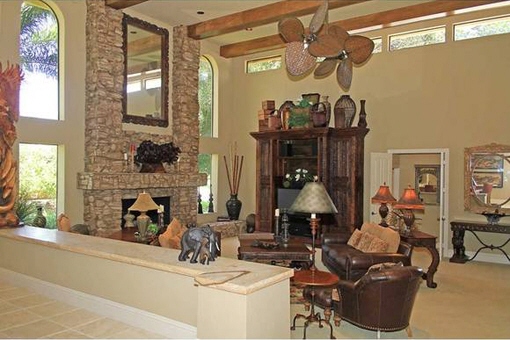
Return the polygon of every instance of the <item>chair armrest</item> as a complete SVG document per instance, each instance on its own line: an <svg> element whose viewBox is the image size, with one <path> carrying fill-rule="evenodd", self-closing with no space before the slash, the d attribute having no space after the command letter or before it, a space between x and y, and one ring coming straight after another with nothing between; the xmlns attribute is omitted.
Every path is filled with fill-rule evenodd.
<svg viewBox="0 0 510 340"><path fill-rule="evenodd" d="M340 243L341 244L346 244L350 238L351 234L347 233L333 232L326 232L322 234L321 244L336 244Z"/></svg>

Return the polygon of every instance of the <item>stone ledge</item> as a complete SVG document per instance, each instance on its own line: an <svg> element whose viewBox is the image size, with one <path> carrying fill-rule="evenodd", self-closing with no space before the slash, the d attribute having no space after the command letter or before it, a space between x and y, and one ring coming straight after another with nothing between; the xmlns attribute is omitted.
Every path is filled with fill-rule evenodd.
<svg viewBox="0 0 510 340"><path fill-rule="evenodd" d="M207 184L207 174L180 174L158 173L91 173L83 172L77 174L78 189L89 190L111 190L124 189L126 190L144 188L157 188L180 187L195 187Z"/></svg>

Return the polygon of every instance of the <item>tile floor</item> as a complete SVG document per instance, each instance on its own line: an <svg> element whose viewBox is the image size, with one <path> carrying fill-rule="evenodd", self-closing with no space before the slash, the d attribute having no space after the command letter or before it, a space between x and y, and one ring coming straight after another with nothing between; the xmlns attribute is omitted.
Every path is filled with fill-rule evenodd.
<svg viewBox="0 0 510 340"><path fill-rule="evenodd" d="M57 301L23 288L14 286L0 280L0 338L41 338L64 339L103 338L134 339L154 339L163 337L112 319L106 318L86 310Z"/></svg>

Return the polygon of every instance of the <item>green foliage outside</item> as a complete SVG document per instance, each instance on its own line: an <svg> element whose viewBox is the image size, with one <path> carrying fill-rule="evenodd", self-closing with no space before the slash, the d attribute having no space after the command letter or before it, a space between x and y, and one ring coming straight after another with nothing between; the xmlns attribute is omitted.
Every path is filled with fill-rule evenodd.
<svg viewBox="0 0 510 340"><path fill-rule="evenodd" d="M280 56L276 56L278 57L271 57L263 59L258 60L254 60L248 61L247 66L247 73L254 73L272 70L280 69L282 64L282 61Z"/></svg>
<svg viewBox="0 0 510 340"><path fill-rule="evenodd" d="M201 57L200 61L199 72L198 94L199 106L199 126L200 136L207 137L212 137L213 133L213 71L211 63L205 57Z"/></svg>
<svg viewBox="0 0 510 340"><path fill-rule="evenodd" d="M48 6L39 1L29 3L23 2L21 9L20 53L20 63L23 70L36 73L43 73L54 78L58 77L58 25L55 15Z"/></svg>
<svg viewBox="0 0 510 340"><path fill-rule="evenodd" d="M57 145L25 144L21 143L19 147L19 187L20 187L18 199L20 202L20 209L28 209L31 204L42 205L45 216L47 220L47 228L55 228L56 224L56 208L57 186ZM28 213L22 220L26 223L30 223L33 219L33 214Z"/></svg>
<svg viewBox="0 0 510 340"><path fill-rule="evenodd" d="M499 21L491 22L486 22L482 21L477 23L463 25L459 25L455 27L455 40L461 40L499 34L510 33L510 18L503 18Z"/></svg>

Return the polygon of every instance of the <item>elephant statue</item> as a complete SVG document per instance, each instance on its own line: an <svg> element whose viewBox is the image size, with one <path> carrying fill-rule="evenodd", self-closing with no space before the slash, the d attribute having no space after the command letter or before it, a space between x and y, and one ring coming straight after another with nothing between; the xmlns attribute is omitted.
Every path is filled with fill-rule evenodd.
<svg viewBox="0 0 510 340"><path fill-rule="evenodd" d="M198 227L194 225L189 225L187 229L182 236L181 241L181 251L178 257L179 261L186 261L190 252L193 252L190 263L196 263L201 251L201 247L206 247L209 253L209 261L214 261L219 250L218 241L215 233L209 225ZM203 242L204 238L207 242Z"/></svg>

